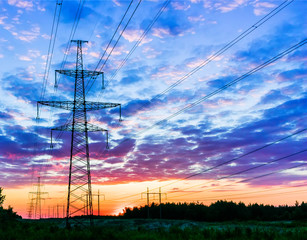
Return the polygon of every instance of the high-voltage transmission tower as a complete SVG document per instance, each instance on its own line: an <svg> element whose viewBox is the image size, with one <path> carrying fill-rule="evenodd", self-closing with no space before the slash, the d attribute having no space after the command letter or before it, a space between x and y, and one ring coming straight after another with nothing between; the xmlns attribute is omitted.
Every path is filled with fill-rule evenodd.
<svg viewBox="0 0 307 240"><path fill-rule="evenodd" d="M88 111L117 107L119 106L120 118L121 121L121 104L115 103L106 103L86 101L85 90L85 79L90 77L95 78L101 75L103 80L103 72L95 71L83 70L82 43L86 43L88 41L76 40L71 41L77 44L76 66L74 70L56 70L55 86L57 83L57 75L62 74L74 79L74 101L39 101L38 105L40 104L72 111L72 122L55 128L51 129L51 148L52 146L52 130L63 131L71 131L71 143L70 158L69 173L68 190L66 216L66 226L70 227L70 218L81 224L85 224L87 221L81 218L72 218L76 216L82 216L85 208L89 208L89 214L90 224L92 224L93 209L92 200L92 194L89 151L88 136L88 132L93 131L95 132L100 131L106 132L107 136L107 149L108 147L108 132L107 130L88 123L87 116ZM88 195L88 202L84 199L83 195Z"/></svg>
<svg viewBox="0 0 307 240"><path fill-rule="evenodd" d="M36 191L34 192L30 192L30 193L32 196L30 200L30 205L28 213L28 217L31 218L33 217L33 209L34 211L34 217L35 219L39 218L40 219L42 218L41 203L42 200L44 200L46 199L41 196L49 193L45 192L42 192L41 189L42 186L40 181L40 177L38 177L38 183L33 185L36 186ZM34 205L34 201L35 203L35 208ZM33 197L34 196L36 197Z"/></svg>

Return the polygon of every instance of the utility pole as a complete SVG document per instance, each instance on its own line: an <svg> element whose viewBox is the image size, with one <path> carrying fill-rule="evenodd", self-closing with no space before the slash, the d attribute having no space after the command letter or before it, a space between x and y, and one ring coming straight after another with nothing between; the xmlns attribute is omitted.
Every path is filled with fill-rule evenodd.
<svg viewBox="0 0 307 240"><path fill-rule="evenodd" d="M159 187L159 192L157 193L151 193L150 194L149 189L147 186L147 192L145 192L141 193L141 200L144 193L145 194L147 195L147 207L148 205L147 212L147 218L150 218L149 211L149 199L150 195L156 196L154 195L159 195L159 207L160 215L160 219L162 219L162 208L161 204L162 200L162 195L164 195L166 199L167 195L166 193L162 193L161 191L161 187Z"/></svg>
<svg viewBox="0 0 307 240"><path fill-rule="evenodd" d="M35 200L35 205L34 218L36 219L38 216L40 220L42 216L41 207L41 200L45 200L45 198L42 198L42 195L47 194L47 192L41 192L41 186L42 186L40 182L40 177L38 177L38 182L33 186L36 186L37 189L36 192L31 192L29 193L36 196L33 198L32 198L34 202Z"/></svg>
<svg viewBox="0 0 307 240"><path fill-rule="evenodd" d="M106 103L86 101L84 80L89 77L96 78L100 75L103 76L103 72L84 70L83 69L82 43L86 43L88 41L76 40L71 40L78 45L77 46L76 66L74 70L56 70L55 86L57 86L57 74L62 74L72 78L74 78L74 101L38 101L38 106L40 104L72 111L72 122L55 128L51 129L51 147L53 147L52 142L52 130L63 131L71 131L71 146L70 155L69 176L67 202L66 217L66 228L70 227L69 221L72 219L78 223L83 224L86 222L79 218L71 218L75 216L81 216L84 211L84 199L82 198L82 194L88 194L88 202L86 207L89 209L90 223L92 225L93 206L92 205L92 193L88 137L88 131L104 131L107 135L107 149L108 147L108 130L99 127L92 124L88 123L87 116L88 111L119 107L120 115L120 121L121 119L121 104L115 103ZM39 108L37 108L37 113L39 113Z"/></svg>

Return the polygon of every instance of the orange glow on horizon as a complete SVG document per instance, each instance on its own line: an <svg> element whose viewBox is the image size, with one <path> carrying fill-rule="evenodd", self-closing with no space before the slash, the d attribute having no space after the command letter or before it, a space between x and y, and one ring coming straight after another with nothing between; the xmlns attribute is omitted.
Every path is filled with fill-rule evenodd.
<svg viewBox="0 0 307 240"><path fill-rule="evenodd" d="M101 195L100 200L100 215L117 215L123 212L124 207L144 206L147 202L145 193L141 197L141 192L146 193L148 186L151 193L158 193L160 185L162 188L162 193L167 193L167 198L162 197L162 202L201 202L208 205L219 200L225 200L237 202L267 204L278 206L279 205L294 205L296 201L301 202L306 200L307 187L303 186L299 187L293 187L303 185L302 182L298 182L292 187L277 186L271 187L252 187L244 183L235 185L229 180L218 181L218 185L205 186L208 181L202 180L187 180L178 182L170 181L132 182L123 184L109 185L92 185L93 193L93 203L94 215L98 215L98 199L97 194L99 189ZM45 184L42 188L42 192L49 192L41 197L46 199L41 201L42 217L51 217L55 216L63 217L66 211L67 185L55 185ZM12 206L15 211L24 218L28 218L28 212L30 200L29 192L35 192L35 187L29 186L11 189L4 188L3 194L7 196L4 203L4 207ZM153 195L150 195L150 202L158 203L158 194L154 199Z"/></svg>

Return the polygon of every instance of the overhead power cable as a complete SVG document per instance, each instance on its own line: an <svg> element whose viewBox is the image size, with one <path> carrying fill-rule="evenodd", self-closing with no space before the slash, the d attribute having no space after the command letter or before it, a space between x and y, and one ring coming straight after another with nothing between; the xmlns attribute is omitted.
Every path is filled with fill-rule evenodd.
<svg viewBox="0 0 307 240"><path fill-rule="evenodd" d="M237 78L227 84L216 90L196 101L192 103L187 105L187 106L166 118L162 120L157 122L151 126L142 131L136 135L140 135L156 126L160 125L170 119L180 114L186 110L193 107L215 95L223 91L238 82L244 79L258 71L269 65L286 55L292 52L307 43L307 39L305 39L296 44L272 58L259 65L253 69ZM184 180L211 170L218 167L231 162L248 155L255 152L272 145L283 140L300 133L306 130L305 128L286 137L284 137L272 143L264 145L265 146L261 147L225 162L217 165L211 168L207 169L195 174L193 174L183 179ZM120 144L127 141L133 138L126 138L119 143ZM105 150L100 154L101 157Z"/></svg>
<svg viewBox="0 0 307 240"><path fill-rule="evenodd" d="M44 73L43 78L42 91L41 89L40 101L43 101L45 95L51 66L53 55L58 30L59 22L61 14L63 0L57 0L56 2L56 6L54 12L52 24L50 37L47 55ZM38 145L38 140L36 139L34 144L35 154L34 154L35 156L37 151ZM31 168L31 172L32 180L33 182L34 174L34 163ZM40 175L43 167L41 164L38 168L38 175ZM36 119L36 123L38 126L38 119ZM38 114L39 115L40 111Z"/></svg>
<svg viewBox="0 0 307 240"><path fill-rule="evenodd" d="M212 180L209 181L205 183L206 184L212 183L217 181L229 178L258 168L263 167L270 164L295 156L307 151L307 149L305 149L291 154L274 160L267 163L261 164L257 166L253 167L225 176ZM287 170L296 168L300 167L305 166L307 165L307 163L303 163L303 164L296 165L296 166L285 169L275 171L258 176L235 182L238 183L247 182L252 180L264 177L281 172ZM199 184L191 186L187 188L182 189L179 191L174 191L167 194L172 194L178 192L184 191L189 189L203 185L205 184L204 183L200 184ZM202 191L205 191L212 188L206 188L206 189ZM183 194L185 195L180 195L179 197L187 195L188 194ZM212 187L215 188L220 187L218 186L216 187Z"/></svg>
<svg viewBox="0 0 307 240"><path fill-rule="evenodd" d="M79 0L79 2L77 10L74 21L70 34L68 42L66 46L62 63L60 69L63 70L65 66L67 59L69 50L70 50L71 45L71 41L74 37L76 31L81 17L81 15L85 1L86 0Z"/></svg>
<svg viewBox="0 0 307 240"><path fill-rule="evenodd" d="M230 86L243 79L250 75L266 66L282 57L283 56L287 54L296 49L291 49L296 46L294 46L289 49L273 58L261 65L247 73L243 75L239 78L234 80L232 84L230 83L215 91L201 99L191 104L190 104L183 109L172 115L156 123L150 127L140 132L139 134L142 134L152 128L163 123L167 120L176 116L188 109L196 105L205 100L211 97L224 90ZM119 143L122 143L131 139L132 138L127 138L123 140ZM305 42L302 44L305 44L306 43L306 39ZM297 46L297 48L299 47L301 46ZM103 154L105 151L102 152L102 153ZM91 87L93 85L92 83ZM58 136L57 139L59 138Z"/></svg>
<svg viewBox="0 0 307 240"><path fill-rule="evenodd" d="M128 60L135 50L140 44L146 36L153 26L163 12L164 12L170 1L171 0L166 0L151 22L150 23L137 41L121 63L119 67L116 70L111 77L109 81L107 81L106 86L108 86L112 80L114 80L115 77Z"/></svg>
<svg viewBox="0 0 307 240"><path fill-rule="evenodd" d="M183 108L175 113L157 122L151 126L140 132L140 134L142 134L151 129L159 125L161 125L165 123L169 120L175 117L189 109L214 96L246 78L278 60L286 55L287 55L292 52L301 47L307 43L307 39L303 40L284 51L272 58L259 65L253 69L237 78L229 82L223 86L212 92L194 102L187 105Z"/></svg>
<svg viewBox="0 0 307 240"><path fill-rule="evenodd" d="M270 143L264 145L253 150L243 154L237 157L231 159L227 161L221 163L209 168L203 170L180 179L164 185L160 186L162 188L167 186L172 185L181 181L183 181L189 179L193 177L204 173L219 167L232 162L239 159L254 153L261 150L278 143L296 135L302 133L307 130L306 128L301 130L300 130L293 133ZM132 195L126 196L122 198L117 198L114 200L119 200L125 198L133 197L137 195L134 194ZM290 156L286 156L285 158L291 157L292 155L288 155ZM301 153L301 150L300 152L293 154L294 155ZM153 190L157 188L152 189ZM248 171L250 170L245 170Z"/></svg>
<svg viewBox="0 0 307 240"><path fill-rule="evenodd" d="M223 47L217 51L217 52L210 56L204 61L199 65L193 69L193 70L186 74L170 86L168 87L163 91L156 95L147 102L141 105L138 109L138 110L142 110L149 105L155 100L161 97L175 87L180 84L195 73L200 70L205 66L220 56L230 48L250 34L273 17L283 9L295 0L290 1L286 0L277 7L254 24L234 39L228 43Z"/></svg>
<svg viewBox="0 0 307 240"><path fill-rule="evenodd" d="M269 189L256 191L240 193L224 195L223 197L224 199L228 197L234 196L238 196L254 194L257 193L268 192L280 190L284 190L286 188L284 187L276 189ZM306 187L306 184L298 184L300 185L290 186L288 187L290 188L295 188ZM220 200L222 199L218 198L214 197L216 198L207 198L207 200ZM294 191L297 192L301 192L302 190L298 190L300 191ZM304 190L302 191L307 191L307 190ZM239 198L244 198L242 197L241 197ZM283 171L285 171L284 169ZM279 192L278 194L280 194ZM233 197L232 199L234 199Z"/></svg>
<svg viewBox="0 0 307 240"><path fill-rule="evenodd" d="M201 98L197 100L192 103L188 104L183 108L174 113L167 117L159 121L148 127L136 134L122 140L119 144L123 143L134 138L135 139L139 138L138 136L142 135L143 134L149 130L152 129L157 126L161 125L165 123L169 120L175 117L189 109L194 107L206 100L207 100L230 87L246 78L260 70L273 63L290 53L301 47L307 43L307 39L303 40L284 51L272 58L259 65L246 73L235 79L229 82L223 86ZM100 154L102 155L106 150L105 150Z"/></svg>
<svg viewBox="0 0 307 240"><path fill-rule="evenodd" d="M123 34L130 22L133 17L139 6L142 1L143 0L139 0L139 1L133 12L127 22L120 34L112 48L107 57L100 68L99 71L103 71L102 70L106 64L110 56L117 45ZM92 82L88 81L87 85L86 86L86 94L88 94L88 93L92 87L95 81L95 78L92 78ZM88 86L89 84L89 88Z"/></svg>
<svg viewBox="0 0 307 240"><path fill-rule="evenodd" d="M118 25L109 42L108 43L106 48L104 52L100 58L100 59L94 71L96 71L99 67L99 66L102 61L104 57L107 52L107 51L115 36L125 17L129 10L133 2L133 0L131 0L130 5L129 3L128 7L125 12Z"/></svg>
<svg viewBox="0 0 307 240"><path fill-rule="evenodd" d="M185 180L196 176L212 170L217 168L226 164L228 164L234 161L242 158L256 152L268 147L275 144L280 142L284 140L306 131L306 127L305 129L300 130L292 134L282 138L270 143L243 154L237 157L233 158L229 160L216 165L212 167L206 169L194 174L190 175L188 177L182 178ZM307 150L303 150L294 154L295 155L303 152ZM293 155L290 155L285 158L287 158ZM273 160L272 163L275 162L275 160ZM280 161L278 160L280 159L276 160L276 161ZM263 167L265 165L264 163ZM262 165L257 166L259 167L260 166ZM258 168L257 167L253 167L256 168ZM282 160L281 158L280 160Z"/></svg>
<svg viewBox="0 0 307 240"><path fill-rule="evenodd" d="M62 6L63 0L61 0L56 2L56 7L54 13L53 20L50 37L46 62L43 80L43 84L40 98L41 102L44 98L49 75L51 65L54 49L57 33L58 29ZM58 11L58 7L59 5L59 9Z"/></svg>
<svg viewBox="0 0 307 240"><path fill-rule="evenodd" d="M178 115L183 112L183 111L196 105L203 101L208 99L213 96L226 89L236 83L251 75L256 72L268 65L276 61L282 57L290 53L307 43L307 39L306 39L291 47L279 54L269 60L258 66L252 70L230 82L217 90L209 94L197 101L191 104L190 104L181 110L167 118L166 119L171 118ZM162 186L163 187L173 184L179 181L188 179L206 172L214 169L221 166L229 163L236 160L253 153L270 146L291 137L305 131L306 129L307 128L300 130L290 135L273 142L265 145L261 147L237 157L222 163L210 168L204 170L200 172L190 175L187 177L172 183ZM119 143L122 143L131 139L132 138L127 138L123 140ZM149 128L147 129L154 128L152 127L159 125L156 123ZM161 123L166 120L162 120L157 123ZM141 134L144 132L142 130ZM136 195L130 195L132 196L130 197L134 196ZM103 151L101 155L104 153Z"/></svg>
<svg viewBox="0 0 307 240"><path fill-rule="evenodd" d="M109 47L113 40L122 23L130 8L133 2L133 0L131 0L130 5L129 3L128 7L125 12L118 25L106 47L105 50L100 58L100 59L94 70L95 72L99 67L99 66L101 63L104 57L107 52L107 51L109 48ZM92 76L87 83L86 87L86 89L88 85L91 80L94 79L95 81L95 77L93 76Z"/></svg>
<svg viewBox="0 0 307 240"><path fill-rule="evenodd" d="M236 197L230 197L233 195L223 195L223 197L219 198L215 197L211 197L204 199L200 199L194 200L193 201L203 202L206 201L212 201L225 200L230 199L228 200L240 199L238 200L249 198L257 198L261 197L261 198L274 195L283 196L284 194L303 193L307 192L307 190L305 189L303 190L289 191L285 191L277 193L271 193L263 195L250 196L244 197L240 196ZM248 192L240 194L239 193L236 195L248 195L257 193L268 192L276 191L280 190L284 190L284 188L279 188L281 189L268 189L260 191ZM296 188L301 187L303 186L291 186L288 188ZM191 202L192 200L190 200L188 201Z"/></svg>
<svg viewBox="0 0 307 240"><path fill-rule="evenodd" d="M281 188L279 189L272 189L257 191L240 193L227 195L223 195L223 197L221 198L213 197L215 198L207 198L202 201L217 200L225 199L225 197L230 196L237 196L246 195L264 192L271 191L281 190L285 188ZM258 178L266 177L266 176L278 173L292 169L293 169L305 166L307 165L307 163L303 163L292 167L290 168L280 170L272 172L271 172L268 174L257 176L246 180L249 181ZM215 187L206 188L205 190L201 191L194 192L190 192L186 194L179 195L171 197L171 199L177 198L181 198L184 196L195 194L209 190L218 188L221 186L213 186ZM124 199L131 197L139 196L139 194L136 194L121 198L113 199L108 200L110 201L121 201ZM307 185L305 184L299 184L301 185L290 186L291 188L294 187L304 187ZM134 201L128 203L123 205L126 206L138 201L140 200L136 200ZM168 196L173 193L174 193L178 192L176 191L172 192L167 192ZM234 186L229 184L227 185L221 187L230 186ZM239 183L241 181L239 181L235 183ZM184 189L180 191L184 191L186 189ZM191 188L186 188L189 189ZM307 190L303 190L306 191L307 191Z"/></svg>
<svg viewBox="0 0 307 240"><path fill-rule="evenodd" d="M270 64L287 54L296 49L295 45L284 52L278 55L264 63L255 68L249 72L236 79L224 86L193 103L188 105L179 111L160 121L156 122L156 123L140 132L138 135L141 135L147 131L155 127L164 123L168 120L180 114L186 110L193 107L197 105L201 102L206 100L224 90L234 84L240 81L258 71L266 66ZM244 37L251 31L253 31L274 16L284 8L290 4L293 0L291 1L285 1L280 5L248 29L221 49L215 54L214 54L212 59L207 59L204 63L203 61L204 66L229 48ZM122 143L131 139L132 137L126 138L119 143ZM191 76L191 74L193 71L185 75L186 76ZM180 81L186 79L185 76L181 79L177 81ZM199 70L202 66L202 63L198 68L194 68ZM170 90L166 89L163 94ZM306 43L306 39L305 39L302 45ZM300 44L297 48L301 46ZM151 98L150 102L153 100ZM157 95L156 96L160 95L161 93ZM101 152L104 153L105 151Z"/></svg>

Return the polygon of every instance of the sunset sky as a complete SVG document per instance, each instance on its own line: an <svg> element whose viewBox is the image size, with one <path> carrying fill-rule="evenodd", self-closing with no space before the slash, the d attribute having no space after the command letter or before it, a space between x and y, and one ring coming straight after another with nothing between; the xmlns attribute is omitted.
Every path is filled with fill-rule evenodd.
<svg viewBox="0 0 307 240"><path fill-rule="evenodd" d="M71 136L69 132L54 132L54 148L50 150L50 129L64 124L72 118L68 111L42 107L40 111L40 121L36 121L36 103L40 100L71 100L73 96L73 80L68 78L59 78L58 89L54 88L55 76L54 71L60 69L74 69L77 45L68 43L71 38L90 41L83 48L84 69L103 71L106 88L102 90L101 80L86 79L87 100L122 104L122 122L118 121L118 109L92 111L88 114L89 122L109 130L110 149L106 150L105 133L89 133L92 182L94 191L105 195L101 210L103 214L117 214L127 206L138 206L146 204L144 192L149 188L151 193L159 192L159 186L166 195L162 201L201 202L208 204L219 199L233 200L237 202L293 205L297 201L307 201L307 5L307 1L214 0L166 1L153 0L133 1L129 8L130 1L84 1L64 0L62 6L53 1L28 1L9 0L0 2L0 164L1 168L0 183L6 197L5 206L11 205L22 217L27 217L27 211L37 178L41 177L46 200L42 202L43 215L58 204L66 204L68 177L68 166ZM289 53L267 66L262 64L289 49ZM94 195L94 213L97 213L97 197ZM127 9L127 13L116 33L115 31ZM114 38L104 56L104 52L114 33Z"/></svg>

